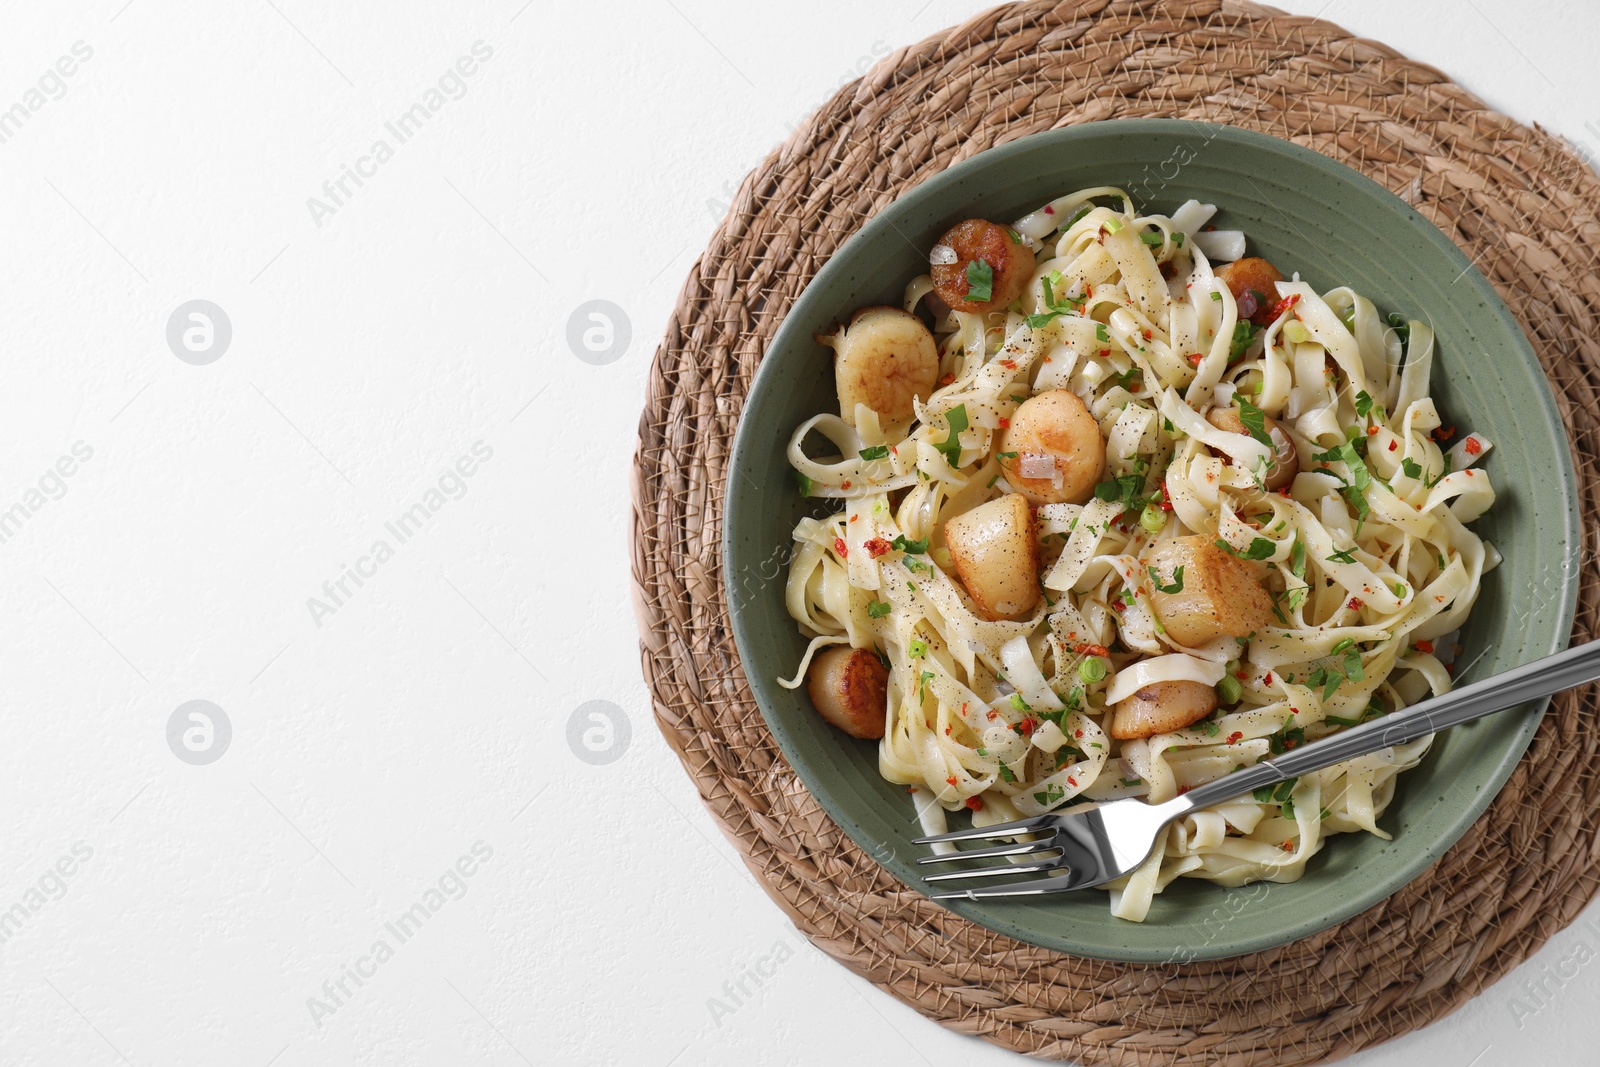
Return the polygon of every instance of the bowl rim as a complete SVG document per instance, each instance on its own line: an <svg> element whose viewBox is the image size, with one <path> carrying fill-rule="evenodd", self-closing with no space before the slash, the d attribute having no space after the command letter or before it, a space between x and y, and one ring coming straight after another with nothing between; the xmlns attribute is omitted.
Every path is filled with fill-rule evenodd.
<svg viewBox="0 0 1600 1067"><path fill-rule="evenodd" d="M747 465L750 451L770 435L754 430L744 415L777 369L766 353L792 346L805 313L835 277L849 274L852 247L868 245L897 230L896 223L943 190L960 184L968 175L1019 154L1115 128L1157 136L1202 132L1210 140L1224 140L1295 159L1386 201L1452 263L1471 284L1524 359L1537 369L1547 388L1538 391L1542 423L1564 431L1547 375L1520 323L1472 260L1425 216L1381 184L1341 162L1301 145L1252 130L1185 119L1129 118L1080 123L1032 134L986 149L909 188L870 217L834 251L801 290L766 346L741 406L724 486L720 556L723 590L738 656L752 697L787 763L830 818L885 871L914 892L924 892L908 874L912 866L898 857L878 858L870 835L833 796L800 753L782 718L772 713L760 684L744 668L749 659L751 623L734 586L737 504L747 490L731 473ZM1550 702L1548 698L1528 704L1526 713L1507 712L1502 721L1511 723L1504 751L1481 788L1436 835L1340 906L1260 937L1239 936L1183 954L1186 961L1225 959L1280 947L1328 929L1384 901L1420 875L1460 840L1499 794L1529 746ZM1131 947L1113 953L986 914L966 901L940 901L941 906L979 925L1028 944L1083 957L1126 963L1172 963L1173 952ZM1560 449L1565 544L1579 544L1578 492L1569 449ZM1550 649L1535 654L1552 654L1569 645L1579 589L1575 574L1561 586L1557 625Z"/></svg>

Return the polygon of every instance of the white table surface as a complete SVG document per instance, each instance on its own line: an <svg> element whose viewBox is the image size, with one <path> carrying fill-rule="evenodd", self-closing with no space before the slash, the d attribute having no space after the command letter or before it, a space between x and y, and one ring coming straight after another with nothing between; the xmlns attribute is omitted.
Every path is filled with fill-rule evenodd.
<svg viewBox="0 0 1600 1067"><path fill-rule="evenodd" d="M744 173L862 64L982 9L963 0L824 1L783 9L719 0L324 5L301 1L66 0L5 6L0 26L0 110L24 105L0 147L0 329L8 368L0 398L0 513L17 515L0 544L0 672L5 733L0 888L0 1062L10 1065L631 1064L1011 1063L1013 1055L930 1023L812 949L746 873L652 724L629 603L626 486L648 362L684 274ZM1600 149L1597 15L1589 3L1288 2L1443 68L1495 106ZM1445 1022L1355 1058L1364 1067L1589 1062L1600 1039L1600 911L1592 910L1524 966ZM605 366L579 360L567 340L568 319L588 300L613 301L632 328ZM589 700L616 705L615 761L593 766L568 747L569 720ZM220 706L232 731L200 766L168 722L191 699ZM195 334L189 363L168 347L168 318L190 300L209 300L228 316L231 343ZM481 43L430 119L403 140L387 129Z"/></svg>

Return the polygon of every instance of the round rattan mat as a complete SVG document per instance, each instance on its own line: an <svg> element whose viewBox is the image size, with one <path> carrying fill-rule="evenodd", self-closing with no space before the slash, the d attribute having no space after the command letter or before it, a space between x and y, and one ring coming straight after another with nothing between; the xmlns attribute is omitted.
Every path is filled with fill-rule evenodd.
<svg viewBox="0 0 1600 1067"><path fill-rule="evenodd" d="M679 297L649 379L635 468L633 566L645 669L658 722L717 820L772 896L816 946L940 1024L1036 1056L1097 1064L1300 1064L1325 1062L1433 1022L1502 976L1575 917L1600 885L1600 749L1592 690L1556 698L1530 750L1488 813L1433 868L1382 904L1331 930L1266 953L1206 963L1141 967L1063 956L1001 937L955 916L892 879L836 828L802 787L768 735L735 655L720 572L721 504L735 424L765 343L822 262L871 216L908 188L985 148L1054 127L1117 117L1182 117L1251 128L1305 145L1359 169L1409 200L1473 257L1525 326L1551 380L1572 443L1585 516L1600 515L1600 256L1600 180L1565 144L1495 113L1436 71L1326 23L1235 2L1080 2L1006 5L894 54L831 99L750 175ZM1589 638L1600 615L1600 582L1587 518L1575 641Z"/></svg>

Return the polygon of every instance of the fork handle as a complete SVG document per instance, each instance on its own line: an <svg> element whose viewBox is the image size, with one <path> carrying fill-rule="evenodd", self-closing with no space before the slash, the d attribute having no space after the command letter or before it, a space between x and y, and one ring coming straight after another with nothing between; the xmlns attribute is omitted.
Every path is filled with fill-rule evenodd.
<svg viewBox="0 0 1600 1067"><path fill-rule="evenodd" d="M1181 796L1194 810L1386 748L1403 744L1438 731L1528 703L1600 679L1600 641L1591 641L1436 697L1267 760L1191 790Z"/></svg>

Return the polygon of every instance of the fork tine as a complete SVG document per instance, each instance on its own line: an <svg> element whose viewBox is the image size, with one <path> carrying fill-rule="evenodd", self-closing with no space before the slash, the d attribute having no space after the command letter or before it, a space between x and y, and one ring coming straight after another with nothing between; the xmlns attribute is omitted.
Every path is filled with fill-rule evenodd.
<svg viewBox="0 0 1600 1067"><path fill-rule="evenodd" d="M1055 840L1054 833L1047 839L983 849L961 850L919 858L919 864L943 863L968 859L983 859L1027 854L1057 849L1061 847Z"/></svg>
<svg viewBox="0 0 1600 1067"><path fill-rule="evenodd" d="M1007 885L989 886L930 895L930 899L940 900L949 899L965 899L974 901L985 898L1039 895L1091 887L1095 883L1088 881L1074 882L1074 875L1068 873L1056 877L1042 878Z"/></svg>
<svg viewBox="0 0 1600 1067"><path fill-rule="evenodd" d="M1057 816L1051 815L1041 815L1020 820L978 828L974 828L914 839L913 844L926 844L964 841L1013 836L1019 833L1034 832L1051 824Z"/></svg>
<svg viewBox="0 0 1600 1067"><path fill-rule="evenodd" d="M1023 865L1001 864L976 869L936 873L925 876L925 880L929 882L962 880L1020 874L1026 874L1059 868L1059 860L1052 859L1045 861Z"/></svg>

